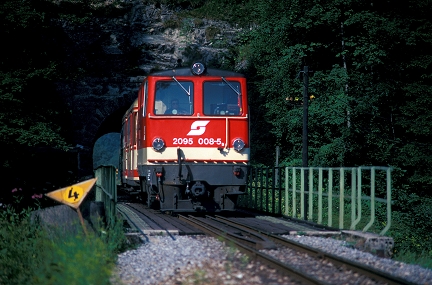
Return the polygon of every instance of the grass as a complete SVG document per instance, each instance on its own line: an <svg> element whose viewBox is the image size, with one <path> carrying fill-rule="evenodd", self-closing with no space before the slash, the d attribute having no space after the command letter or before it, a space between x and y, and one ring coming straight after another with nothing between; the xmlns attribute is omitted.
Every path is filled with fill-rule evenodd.
<svg viewBox="0 0 432 285"><path fill-rule="evenodd" d="M426 252L426 251L419 253L411 252L407 250L405 250L400 252L396 255L394 259L405 263L419 265L425 268L428 268L432 270L432 252Z"/></svg>
<svg viewBox="0 0 432 285"><path fill-rule="evenodd" d="M20 211L10 205L0 211L0 284L20 284L74 284L78 285L91 284L111 284L112 272L115 266L117 253L127 248L126 240L121 223L116 222L106 228L101 228L95 232L90 231L86 236L80 227L75 231L66 232L53 228L48 229L30 220L30 208Z"/></svg>

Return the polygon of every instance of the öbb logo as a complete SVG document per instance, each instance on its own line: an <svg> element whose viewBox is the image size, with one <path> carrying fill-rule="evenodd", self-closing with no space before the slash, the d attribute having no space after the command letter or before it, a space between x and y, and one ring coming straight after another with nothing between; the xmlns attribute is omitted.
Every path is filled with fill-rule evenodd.
<svg viewBox="0 0 432 285"><path fill-rule="evenodd" d="M191 129L187 135L196 136L203 135L206 130L206 125L211 121L196 121L191 124Z"/></svg>

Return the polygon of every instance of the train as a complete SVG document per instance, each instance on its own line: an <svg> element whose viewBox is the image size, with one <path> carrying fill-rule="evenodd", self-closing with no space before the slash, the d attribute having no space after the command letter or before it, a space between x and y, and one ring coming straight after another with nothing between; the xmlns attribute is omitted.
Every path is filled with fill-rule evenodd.
<svg viewBox="0 0 432 285"><path fill-rule="evenodd" d="M149 207L169 212L215 212L236 210L240 196L245 195L250 161L250 143L249 114L246 76L240 73L219 69L207 68L203 63L195 62L189 68L185 67L153 72L146 76L140 85L137 98L124 115L122 122L120 160L119 173L122 187L134 190Z"/></svg>

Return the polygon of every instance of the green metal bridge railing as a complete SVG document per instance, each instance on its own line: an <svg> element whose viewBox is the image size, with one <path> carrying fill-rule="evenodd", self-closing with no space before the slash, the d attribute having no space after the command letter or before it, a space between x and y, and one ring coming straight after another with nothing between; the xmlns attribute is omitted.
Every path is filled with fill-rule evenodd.
<svg viewBox="0 0 432 285"><path fill-rule="evenodd" d="M361 227L364 232L371 230L384 235L389 229L391 225L391 167L375 167L340 167L336 168L314 167L250 167L247 195L240 198L240 206L273 214L278 214L306 220L331 227L337 223L339 229L347 229L354 230Z"/></svg>
<svg viewBox="0 0 432 285"><path fill-rule="evenodd" d="M94 172L97 179L96 184L96 195L95 200L103 202L105 208L105 212L108 222L112 222L116 214L117 193L116 178L116 171L115 167L111 166L99 166Z"/></svg>
<svg viewBox="0 0 432 285"><path fill-rule="evenodd" d="M339 229L346 229L379 232L382 236L388 231L391 225L391 167L342 167L336 168L314 167L250 167L247 191L247 195L240 196L239 206L272 214L283 215L306 220L322 225L333 227L337 224ZM116 170L114 166L100 166L95 170L96 184L96 200L104 203L106 215L110 219L115 218L117 201Z"/></svg>

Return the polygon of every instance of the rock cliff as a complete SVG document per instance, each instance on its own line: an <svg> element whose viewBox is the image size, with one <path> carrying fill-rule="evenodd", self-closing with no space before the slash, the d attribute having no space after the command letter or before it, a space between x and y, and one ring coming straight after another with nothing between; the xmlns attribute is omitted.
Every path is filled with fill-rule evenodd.
<svg viewBox="0 0 432 285"><path fill-rule="evenodd" d="M74 132L73 137L74 143L80 146L80 168L86 173L92 172L92 149L95 142L102 135L112 132L120 132L122 115L137 96L138 87L144 76L152 71L173 68L180 65L187 66L197 59L214 67L225 67L232 58L229 48L235 46L237 36L241 30L224 22L202 19L179 17L180 9L162 5L146 4L138 0L133 0L110 6L109 13L97 13L97 8L91 17L79 21L73 18L65 18L57 23L63 32L62 41L67 54L65 65L76 75L71 79L57 83L58 90L62 95L70 110Z"/></svg>

